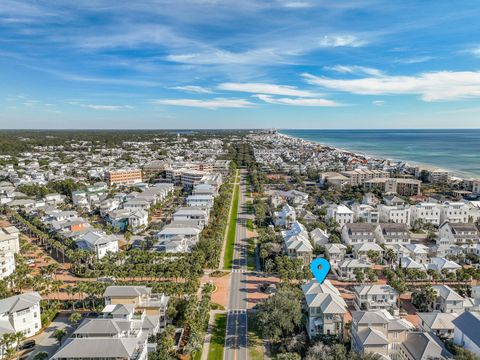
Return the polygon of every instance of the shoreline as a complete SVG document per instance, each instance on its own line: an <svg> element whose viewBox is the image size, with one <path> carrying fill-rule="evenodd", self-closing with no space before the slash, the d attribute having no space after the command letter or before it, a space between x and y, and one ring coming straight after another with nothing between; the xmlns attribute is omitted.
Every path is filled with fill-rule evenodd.
<svg viewBox="0 0 480 360"><path fill-rule="evenodd" d="M445 167L440 167L432 164L416 162L417 161L409 161L401 159L389 158L381 155L377 155L369 154L365 153L338 147L334 145L313 140L307 140L300 137L289 135L281 132L281 130L277 130L277 135L292 139L300 140L309 143L317 144L340 152L347 153L373 160L378 161L385 161L400 162L405 164L409 167L419 167L420 170L424 170L431 171L437 169L441 169L449 172L450 177L457 178L463 180L480 179L480 175L473 174L460 172L457 170L450 169Z"/></svg>

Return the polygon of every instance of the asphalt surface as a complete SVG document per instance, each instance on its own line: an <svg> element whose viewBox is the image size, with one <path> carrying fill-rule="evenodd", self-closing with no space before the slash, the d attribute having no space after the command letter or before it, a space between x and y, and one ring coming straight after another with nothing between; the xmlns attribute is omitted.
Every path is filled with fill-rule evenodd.
<svg viewBox="0 0 480 360"><path fill-rule="evenodd" d="M246 282L247 278L246 274L247 268L247 234L246 221L247 217L246 206L246 197L245 174L241 170L240 183L238 209L232 271L229 290L228 307L224 354L224 359L229 360L246 360L248 355L247 330L247 301Z"/></svg>

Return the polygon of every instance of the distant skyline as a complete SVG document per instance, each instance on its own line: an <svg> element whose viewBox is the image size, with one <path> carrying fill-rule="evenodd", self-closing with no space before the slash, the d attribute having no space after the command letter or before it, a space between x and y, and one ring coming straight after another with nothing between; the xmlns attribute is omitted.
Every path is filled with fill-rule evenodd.
<svg viewBox="0 0 480 360"><path fill-rule="evenodd" d="M110 0L56 1L0 0L0 128L5 129L209 129L244 128L314 129L480 128L480 8L477 1L422 0L414 1L360 0L331 1L323 0L152 0L121 2Z"/></svg>

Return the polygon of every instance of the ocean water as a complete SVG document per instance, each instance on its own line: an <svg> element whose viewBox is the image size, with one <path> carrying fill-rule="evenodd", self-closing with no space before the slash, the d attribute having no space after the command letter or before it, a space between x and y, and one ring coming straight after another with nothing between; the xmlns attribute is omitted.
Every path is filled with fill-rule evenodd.
<svg viewBox="0 0 480 360"><path fill-rule="evenodd" d="M480 129L397 129L393 130L279 130L283 134L340 148L380 158L399 160L405 161L411 164L423 164L450 170L454 174L465 177L480 177Z"/></svg>

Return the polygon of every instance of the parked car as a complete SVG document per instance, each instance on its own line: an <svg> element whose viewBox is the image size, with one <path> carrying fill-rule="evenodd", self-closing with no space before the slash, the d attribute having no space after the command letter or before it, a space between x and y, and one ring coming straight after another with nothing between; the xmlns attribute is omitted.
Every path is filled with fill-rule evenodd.
<svg viewBox="0 0 480 360"><path fill-rule="evenodd" d="M23 342L20 347L21 350L31 349L31 348L35 347L36 343L35 340L28 340L24 342Z"/></svg>

